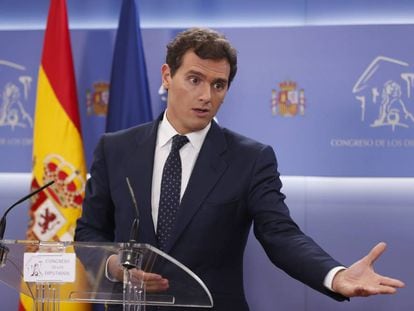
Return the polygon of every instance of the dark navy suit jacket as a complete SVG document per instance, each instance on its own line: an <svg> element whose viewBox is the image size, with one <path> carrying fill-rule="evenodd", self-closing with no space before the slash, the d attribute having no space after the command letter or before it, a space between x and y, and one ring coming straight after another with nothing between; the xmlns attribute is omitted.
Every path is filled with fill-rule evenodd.
<svg viewBox="0 0 414 311"><path fill-rule="evenodd" d="M255 236L262 245L271 261L290 275L313 288L338 300L345 298L328 291L323 285L324 278L331 268L340 265L326 253L311 239L302 233L290 216L282 193L276 158L272 148L223 128L213 121L200 152L183 197L171 238L168 242L166 252L188 267L202 279L212 293L215 311L248 310L243 287L243 256L247 238L253 222ZM130 230L135 213L125 180L127 176L134 188L140 212L139 242L156 245L156 238L151 212L151 188L155 145L159 120L115 133L103 135L96 149L90 178L87 184L82 216L78 221L76 232L76 241L107 241L124 242L129 240Z"/></svg>

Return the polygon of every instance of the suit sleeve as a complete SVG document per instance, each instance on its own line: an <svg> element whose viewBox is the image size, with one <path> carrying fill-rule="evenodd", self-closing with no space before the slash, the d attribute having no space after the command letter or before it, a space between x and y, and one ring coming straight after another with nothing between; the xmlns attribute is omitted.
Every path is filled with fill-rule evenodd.
<svg viewBox="0 0 414 311"><path fill-rule="evenodd" d="M107 165L105 159L105 135L100 140L94 152L94 160L90 172L91 176L87 182L85 192L85 198L83 202L83 209L81 218L78 218L75 236L75 241L104 242L110 242L114 241L114 205L110 193L109 183L107 169Z"/></svg>
<svg viewBox="0 0 414 311"><path fill-rule="evenodd" d="M249 191L249 210L253 218L255 235L263 247L268 256L273 263L294 278L304 283L318 291L330 296L337 300L343 300L347 298L334 293L324 287L323 282L325 277L330 270L336 266L342 265L330 256L309 237L303 233L290 216L289 211L284 201L285 197L281 192L282 185L277 167L277 161L272 148L266 145L259 153L252 174L252 180Z"/></svg>

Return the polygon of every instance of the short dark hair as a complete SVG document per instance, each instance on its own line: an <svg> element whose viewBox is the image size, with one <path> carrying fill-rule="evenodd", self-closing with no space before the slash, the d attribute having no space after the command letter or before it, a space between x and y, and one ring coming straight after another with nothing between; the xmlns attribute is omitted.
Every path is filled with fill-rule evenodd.
<svg viewBox="0 0 414 311"><path fill-rule="evenodd" d="M228 88L237 72L237 52L223 34L211 29L205 28L191 28L178 34L167 46L166 63L169 65L172 77L181 65L183 56L187 51L192 50L199 57L203 59L211 59L216 60L227 59L230 66L230 71L228 84Z"/></svg>

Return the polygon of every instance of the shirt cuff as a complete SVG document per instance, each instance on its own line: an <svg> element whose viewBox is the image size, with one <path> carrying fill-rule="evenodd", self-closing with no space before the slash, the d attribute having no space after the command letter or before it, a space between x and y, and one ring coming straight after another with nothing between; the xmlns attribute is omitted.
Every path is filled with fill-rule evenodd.
<svg viewBox="0 0 414 311"><path fill-rule="evenodd" d="M343 270L347 269L346 267L342 266L339 266L332 268L328 273L325 278L323 284L326 288L333 292L334 292L332 285L334 277L335 277L338 272Z"/></svg>
<svg viewBox="0 0 414 311"><path fill-rule="evenodd" d="M112 277L109 273L108 268L109 259L114 256L118 256L116 254L112 254L114 255L109 256L106 261L105 268L105 275L108 280L114 282L119 282L119 280L116 280L118 279Z"/></svg>

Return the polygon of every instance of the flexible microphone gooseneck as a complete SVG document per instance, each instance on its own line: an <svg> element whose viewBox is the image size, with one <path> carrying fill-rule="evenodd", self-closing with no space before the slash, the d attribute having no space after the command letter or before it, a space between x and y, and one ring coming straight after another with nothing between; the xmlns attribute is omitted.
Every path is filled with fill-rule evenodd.
<svg viewBox="0 0 414 311"><path fill-rule="evenodd" d="M54 183L54 181L51 181L46 184L32 192L20 199L8 208L4 213L0 221L0 240L3 240L4 234L6 227L6 217L9 212L16 206L21 203L38 193L42 191ZM0 243L0 267L4 266L7 258L8 248Z"/></svg>
<svg viewBox="0 0 414 311"><path fill-rule="evenodd" d="M139 215L139 211L137 203L134 192L128 177L126 177L126 181L129 191L133 205L135 209L135 219L134 219L132 227L131 226L130 238L129 242L133 243L137 241L139 225L139 220L140 216Z"/></svg>
<svg viewBox="0 0 414 311"><path fill-rule="evenodd" d="M4 213L0 221L0 240L2 240L3 239L6 226L6 217L7 215L14 207L28 199L36 194L40 192L54 183L54 181L51 181L41 187L30 193L24 197L20 199L8 208Z"/></svg>
<svg viewBox="0 0 414 311"><path fill-rule="evenodd" d="M137 203L134 192L128 177L126 177L126 181L130 195L135 211L136 216L133 222L130 233L130 237L128 245L125 249L121 250L121 256L120 261L122 265L127 269L137 268L139 264L140 256L141 254L138 249L134 248L133 244L138 241L139 217L139 211Z"/></svg>

